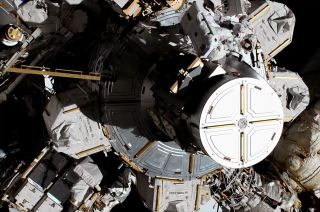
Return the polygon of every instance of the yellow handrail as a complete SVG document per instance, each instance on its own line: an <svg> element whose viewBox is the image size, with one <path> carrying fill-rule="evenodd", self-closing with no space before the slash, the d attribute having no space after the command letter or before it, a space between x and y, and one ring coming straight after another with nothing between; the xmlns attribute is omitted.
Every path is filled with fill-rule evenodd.
<svg viewBox="0 0 320 212"><path fill-rule="evenodd" d="M52 69L45 67L30 66L26 65L22 65L19 67L12 67L8 69L8 72L17 73L28 74L41 75L45 75L57 77L72 78L78 79L91 80L100 81L101 77L100 73L92 72L88 72L72 70L60 69Z"/></svg>

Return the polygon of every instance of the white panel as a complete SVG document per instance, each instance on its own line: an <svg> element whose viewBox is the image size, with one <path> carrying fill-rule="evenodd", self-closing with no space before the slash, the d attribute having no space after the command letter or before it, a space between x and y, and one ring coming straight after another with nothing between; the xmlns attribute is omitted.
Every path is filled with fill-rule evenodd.
<svg viewBox="0 0 320 212"><path fill-rule="evenodd" d="M276 145L282 133L283 121L283 115L282 106L279 98L275 92L266 82L251 78L239 78L227 82L212 93L205 105L202 112L199 125L200 136L202 145L209 156L217 162L226 167L239 168L251 166L259 162L269 155Z"/></svg>
<svg viewBox="0 0 320 212"><path fill-rule="evenodd" d="M270 129L266 128L268 129L255 130L252 134L248 139L248 154L249 160L262 154L264 154L265 151L268 151L268 148L271 144L271 139L274 133L275 133L275 129L269 128Z"/></svg>
<svg viewBox="0 0 320 212"><path fill-rule="evenodd" d="M207 138L210 143L209 144L212 152L217 155L224 160L230 161L233 162L238 162L239 156L239 150L238 152L239 146L239 140L240 138L237 129L229 129L231 130L207 131L205 133Z"/></svg>
<svg viewBox="0 0 320 212"><path fill-rule="evenodd" d="M247 94L248 100L248 112L251 116L253 120L266 119L277 118L281 117L282 111L282 105L278 105L279 99L277 95L271 88L272 87L265 87L259 86L252 84L247 84L247 88L248 90Z"/></svg>
<svg viewBox="0 0 320 212"><path fill-rule="evenodd" d="M50 198L47 195L45 199L37 209L36 212L58 212L63 210L63 207L59 204L58 204Z"/></svg>
<svg viewBox="0 0 320 212"><path fill-rule="evenodd" d="M41 198L44 195L42 191L38 190L33 184L28 181L23 186L23 187L16 196L15 199L16 199L16 203L23 207L24 209L31 210ZM28 179L28 180L32 181L29 179Z"/></svg>
<svg viewBox="0 0 320 212"><path fill-rule="evenodd" d="M214 101L208 109L209 114L208 115L206 120L206 124L214 123L215 125L220 124L224 124L222 123L233 121L233 119L240 111L240 98L239 100L240 87L239 85L235 85L222 92L216 97ZM229 103L232 102L232 104Z"/></svg>
<svg viewBox="0 0 320 212"><path fill-rule="evenodd" d="M115 3L116 1L116 5L117 3L119 7L122 8L123 8L128 1L129 0L114 0Z"/></svg>

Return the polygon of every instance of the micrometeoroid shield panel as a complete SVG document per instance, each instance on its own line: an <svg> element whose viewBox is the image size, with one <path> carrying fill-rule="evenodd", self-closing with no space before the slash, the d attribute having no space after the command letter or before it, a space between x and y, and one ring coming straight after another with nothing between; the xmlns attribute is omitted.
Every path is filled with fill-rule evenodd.
<svg viewBox="0 0 320 212"><path fill-rule="evenodd" d="M283 109L279 98L273 89L263 80L252 78L238 78L226 82L215 90L206 101L201 113L199 125L200 143L198 143L209 156L214 160L224 166L234 168L241 168L251 166L261 161L270 154L277 144L281 135L283 127Z"/></svg>

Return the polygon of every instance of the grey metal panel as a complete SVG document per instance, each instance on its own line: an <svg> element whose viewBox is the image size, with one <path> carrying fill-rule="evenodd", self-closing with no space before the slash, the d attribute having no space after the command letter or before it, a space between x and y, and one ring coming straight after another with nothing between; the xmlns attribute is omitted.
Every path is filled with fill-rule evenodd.
<svg viewBox="0 0 320 212"><path fill-rule="evenodd" d="M141 58L139 54L133 50L137 47L130 48L126 47L124 49L120 49L118 54L111 57L113 70L112 71L108 70L106 74L114 74L116 79L116 80L113 84L112 88L112 92L109 93L103 90L103 101L130 101L139 100L140 98L141 87L146 73L144 72L148 71L148 67L149 61L144 58ZM109 67L105 67L106 69L111 68Z"/></svg>
<svg viewBox="0 0 320 212"><path fill-rule="evenodd" d="M37 209L35 209L35 211L40 212L55 212L62 211L63 209L63 207L59 204L58 204L54 201L48 196L46 196L42 203L41 203Z"/></svg>
<svg viewBox="0 0 320 212"><path fill-rule="evenodd" d="M277 72L273 71L269 73L269 83L271 87L275 90L279 97L281 101L283 107L284 117L284 122L288 122L292 121L305 110L308 105L310 100L309 93L307 85L303 82L302 78L296 73L285 69L277 68Z"/></svg>
<svg viewBox="0 0 320 212"><path fill-rule="evenodd" d="M67 158L63 155L59 153L53 153L53 155L51 159L51 162L54 167L55 167L58 172L60 172L67 163L68 162Z"/></svg>
<svg viewBox="0 0 320 212"><path fill-rule="evenodd" d="M139 167L143 170L145 170L147 175L154 177L158 176L183 179L187 179L191 177L199 177L209 173L221 167L221 166L205 155L195 154L194 172L189 173L190 154L183 150L181 148L178 144L173 141L168 142L158 141L154 141L152 145L143 152L139 157L134 157L150 142L152 142L151 137L152 127L153 123L150 123L142 117L145 117L139 107L139 104L107 104L105 107L106 112L102 119L107 124L111 134L112 140L111 144L116 151L122 153Z"/></svg>
<svg viewBox="0 0 320 212"><path fill-rule="evenodd" d="M199 206L204 205L207 201L204 197L204 193L208 192L208 188L201 185L201 179L195 179L182 182L182 181L177 182L165 179L154 179L153 178L151 182L145 175L137 174L137 189L147 208L152 211L166 212L181 211L190 212L199 210L194 210Z"/></svg>
<svg viewBox="0 0 320 212"><path fill-rule="evenodd" d="M33 181L39 185L44 189L48 187L54 178L55 178L56 172L48 168L45 164L41 163L39 163L34 170L30 173L29 178Z"/></svg>
<svg viewBox="0 0 320 212"><path fill-rule="evenodd" d="M180 10L181 11L177 11L170 7L170 8L165 9L157 13L156 17L153 19L151 20L154 21L159 22L161 26L171 26L175 25L180 24L181 19L183 14L185 14Z"/></svg>
<svg viewBox="0 0 320 212"><path fill-rule="evenodd" d="M169 145L158 140L155 145L144 153L139 159L138 157L137 163L144 167L147 171L146 173L151 176L159 176L175 178L186 178L190 175L188 171L189 163L189 153L187 153L183 150L177 145L173 142L169 142Z"/></svg>
<svg viewBox="0 0 320 212"><path fill-rule="evenodd" d="M31 210L34 207L44 194L43 191L39 190L37 185L34 184L37 184L31 181L33 180L27 180L21 187L20 191L19 191L15 197L16 203L18 204L27 210Z"/></svg>
<svg viewBox="0 0 320 212"><path fill-rule="evenodd" d="M267 60L273 57L281 51L285 47L291 42L293 35L294 28L295 24L295 17L293 13L286 5L279 3L275 2L267 1L267 4L265 4L261 7L248 16L248 19L250 27L254 28L255 33L261 45L263 53L264 53Z"/></svg>
<svg viewBox="0 0 320 212"><path fill-rule="evenodd" d="M214 161L213 159L206 155L200 155L200 154L195 158L195 162L194 175L197 177L199 177L204 175L208 173L208 170L216 170L222 168L222 166Z"/></svg>
<svg viewBox="0 0 320 212"><path fill-rule="evenodd" d="M167 177L172 178L187 179L201 176L215 170L219 165L213 160L195 160L195 167L206 167L199 173L196 171L189 173L190 154L184 150L176 143L165 138L156 127L148 113L148 109L143 107L141 101L141 96L144 80L153 62L142 52L137 51L137 46L130 44L123 47L118 47L114 49L110 57L105 59L105 64L111 61L117 65L111 65L114 67L115 81L111 92L106 92L108 83L104 85L104 93L102 97L102 109L103 113L102 120L107 126L111 137L111 144L117 153L121 153L149 176L154 177ZM197 154L195 157L204 157ZM198 161L203 165L197 165ZM210 165L204 165L206 163L210 163Z"/></svg>
<svg viewBox="0 0 320 212"><path fill-rule="evenodd" d="M50 189L48 192L49 193L55 198L61 202L62 205L64 203L69 199L70 195L71 195L69 186L60 179L60 180L55 183Z"/></svg>
<svg viewBox="0 0 320 212"><path fill-rule="evenodd" d="M185 154L178 155L176 154L170 154L170 156L166 164L164 171L167 173L171 174L172 172L175 173L180 173L184 170L187 170L188 164L186 162L185 157L184 159Z"/></svg>
<svg viewBox="0 0 320 212"><path fill-rule="evenodd" d="M104 122L108 124L110 130L112 135L112 139L116 139L111 143L115 149L120 152L124 152L129 158L133 158L136 153L148 142L147 138L143 136L143 134L139 128L139 125L141 117L138 106L137 104L130 104L124 105L119 104L106 106L106 115L102 118Z"/></svg>
<svg viewBox="0 0 320 212"><path fill-rule="evenodd" d="M154 148L143 158L145 159L140 160L139 163L140 165L148 168L147 170L147 174L151 176L161 176L163 168L169 157L169 153L167 152L163 152L156 148Z"/></svg>

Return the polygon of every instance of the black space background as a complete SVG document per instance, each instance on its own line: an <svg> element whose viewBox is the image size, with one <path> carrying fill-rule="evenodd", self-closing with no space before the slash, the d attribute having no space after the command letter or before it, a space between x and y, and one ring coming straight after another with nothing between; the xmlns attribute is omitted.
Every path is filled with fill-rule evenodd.
<svg viewBox="0 0 320 212"><path fill-rule="evenodd" d="M277 61L279 66L283 66L290 70L297 72L300 72L305 65L311 57L315 54L317 50L320 46L320 6L316 4L319 1L312 1L290 0L279 0L277 1L286 4L294 13L296 17L296 23L295 27L293 40L291 44L276 56Z"/></svg>

